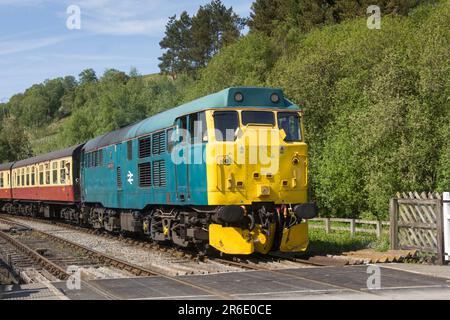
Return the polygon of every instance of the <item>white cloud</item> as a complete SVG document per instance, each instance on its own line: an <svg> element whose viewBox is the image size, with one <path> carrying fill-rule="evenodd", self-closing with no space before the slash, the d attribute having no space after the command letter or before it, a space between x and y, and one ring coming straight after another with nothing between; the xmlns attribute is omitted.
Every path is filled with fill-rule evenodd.
<svg viewBox="0 0 450 320"><path fill-rule="evenodd" d="M22 52L32 50L49 46L68 40L69 37L65 36L55 36L51 37L48 37L32 39L16 40L9 40L0 42L0 55L4 55Z"/></svg>
<svg viewBox="0 0 450 320"><path fill-rule="evenodd" d="M99 34L116 35L144 35L155 36L163 34L164 29L167 19L159 18L161 19L147 20L120 20L86 21L83 26L86 30Z"/></svg>

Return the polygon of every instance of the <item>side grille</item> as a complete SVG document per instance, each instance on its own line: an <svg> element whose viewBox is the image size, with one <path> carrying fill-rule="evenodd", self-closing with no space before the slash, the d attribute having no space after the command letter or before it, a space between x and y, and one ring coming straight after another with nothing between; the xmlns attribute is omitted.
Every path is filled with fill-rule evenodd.
<svg viewBox="0 0 450 320"><path fill-rule="evenodd" d="M161 154L165 152L166 146L166 135L165 131L161 131L161 132L153 134L152 139L153 155Z"/></svg>
<svg viewBox="0 0 450 320"><path fill-rule="evenodd" d="M117 186L120 190L122 187L122 182L121 171L121 167L117 167Z"/></svg>
<svg viewBox="0 0 450 320"><path fill-rule="evenodd" d="M153 180L154 186L158 187L162 187L166 186L166 170L165 163L164 159L159 161L154 161L153 164Z"/></svg>
<svg viewBox="0 0 450 320"><path fill-rule="evenodd" d="M138 165L139 179L139 186L144 188L145 187L150 187L151 185L151 166L150 162L146 163L142 163Z"/></svg>
<svg viewBox="0 0 450 320"><path fill-rule="evenodd" d="M149 136L139 140L139 158L143 158L150 157L151 153L151 140L150 136Z"/></svg>

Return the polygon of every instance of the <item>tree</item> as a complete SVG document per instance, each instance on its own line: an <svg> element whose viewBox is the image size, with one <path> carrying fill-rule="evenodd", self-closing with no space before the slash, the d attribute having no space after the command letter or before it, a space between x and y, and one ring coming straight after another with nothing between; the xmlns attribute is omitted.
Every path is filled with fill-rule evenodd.
<svg viewBox="0 0 450 320"><path fill-rule="evenodd" d="M214 0L210 3L200 7L197 13L192 19L192 27L191 29L194 45L191 50L192 59L196 67L204 67L212 57L218 53L220 49L234 42L240 37L240 33L245 24L245 20L241 19L238 15L234 13L232 7L227 8L222 4L220 0Z"/></svg>
<svg viewBox="0 0 450 320"><path fill-rule="evenodd" d="M29 140L23 128L17 120L13 118L9 117L2 120L2 125L0 129L0 163L5 162L9 162L19 160L32 156L32 152L30 146Z"/></svg>
<svg viewBox="0 0 450 320"><path fill-rule="evenodd" d="M115 82L125 84L127 83L130 77L124 72L114 69L107 69L104 73L101 79L102 82Z"/></svg>
<svg viewBox="0 0 450 320"><path fill-rule="evenodd" d="M184 11L178 20L175 16L170 17L166 27L165 36L160 43L161 48L166 50L160 58L161 62L159 66L162 73L170 74L174 79L178 73L191 73L200 67L204 67L213 56L222 48L232 43L238 39L245 24L245 20L234 13L232 8L227 8L222 4L220 0L214 0L210 3L200 7L197 13L192 18Z"/></svg>
<svg viewBox="0 0 450 320"><path fill-rule="evenodd" d="M96 83L98 80L95 71L92 69L84 69L79 75L79 81L80 85L83 85L89 83Z"/></svg>
<svg viewBox="0 0 450 320"><path fill-rule="evenodd" d="M176 19L176 15L170 17L166 27L165 37L161 40L160 45L162 49L166 49L166 52L158 59L162 62L159 65L161 72L171 75L175 79L177 74L182 73L190 73L192 70L192 60L190 55L190 51L192 46L192 39L191 32L192 19L185 10L181 15L179 19Z"/></svg>

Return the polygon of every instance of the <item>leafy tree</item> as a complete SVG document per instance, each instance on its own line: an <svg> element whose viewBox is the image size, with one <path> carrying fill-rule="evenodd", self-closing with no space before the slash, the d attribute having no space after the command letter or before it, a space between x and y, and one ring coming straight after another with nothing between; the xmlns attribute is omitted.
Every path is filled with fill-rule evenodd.
<svg viewBox="0 0 450 320"><path fill-rule="evenodd" d="M126 84L128 81L130 77L124 72L114 69L107 69L104 73L101 79L102 82L114 82Z"/></svg>
<svg viewBox="0 0 450 320"><path fill-rule="evenodd" d="M174 80L177 74L182 73L190 73L192 70L192 59L190 53L193 44L191 33L192 19L185 10L181 15L179 19L176 19L176 15L169 18L169 21L166 26L165 37L161 40L160 45L162 49L166 49L166 52L158 59L162 62L159 65L161 72L171 75Z"/></svg>
<svg viewBox="0 0 450 320"><path fill-rule="evenodd" d="M174 80L177 74L182 73L191 74L193 70L206 66L209 60L222 48L234 42L240 37L240 33L246 22L233 12L232 8L226 8L220 0L214 0L210 3L200 7L197 13L192 18L184 11L177 20L176 16L171 16L166 27L165 37L160 43L161 48L167 51L159 58L161 62L159 66L162 72L171 75Z"/></svg>
<svg viewBox="0 0 450 320"><path fill-rule="evenodd" d="M79 75L79 81L80 85L82 85L90 83L96 83L98 80L95 71L92 69L84 69Z"/></svg>
<svg viewBox="0 0 450 320"><path fill-rule="evenodd" d="M5 162L9 162L23 159L32 155L28 137L26 134L24 129L16 119L9 117L2 120L0 131L0 163Z"/></svg>

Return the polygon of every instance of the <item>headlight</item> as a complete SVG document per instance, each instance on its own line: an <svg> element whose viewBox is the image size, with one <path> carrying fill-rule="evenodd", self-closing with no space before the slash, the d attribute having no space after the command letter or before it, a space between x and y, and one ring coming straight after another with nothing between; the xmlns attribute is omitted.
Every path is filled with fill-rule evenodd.
<svg viewBox="0 0 450 320"><path fill-rule="evenodd" d="M244 99L244 97L242 93L238 92L236 94L235 92L234 98L236 102L242 102Z"/></svg>
<svg viewBox="0 0 450 320"><path fill-rule="evenodd" d="M280 98L278 94L274 93L273 93L270 98L271 102L274 103L278 103L280 100Z"/></svg>

